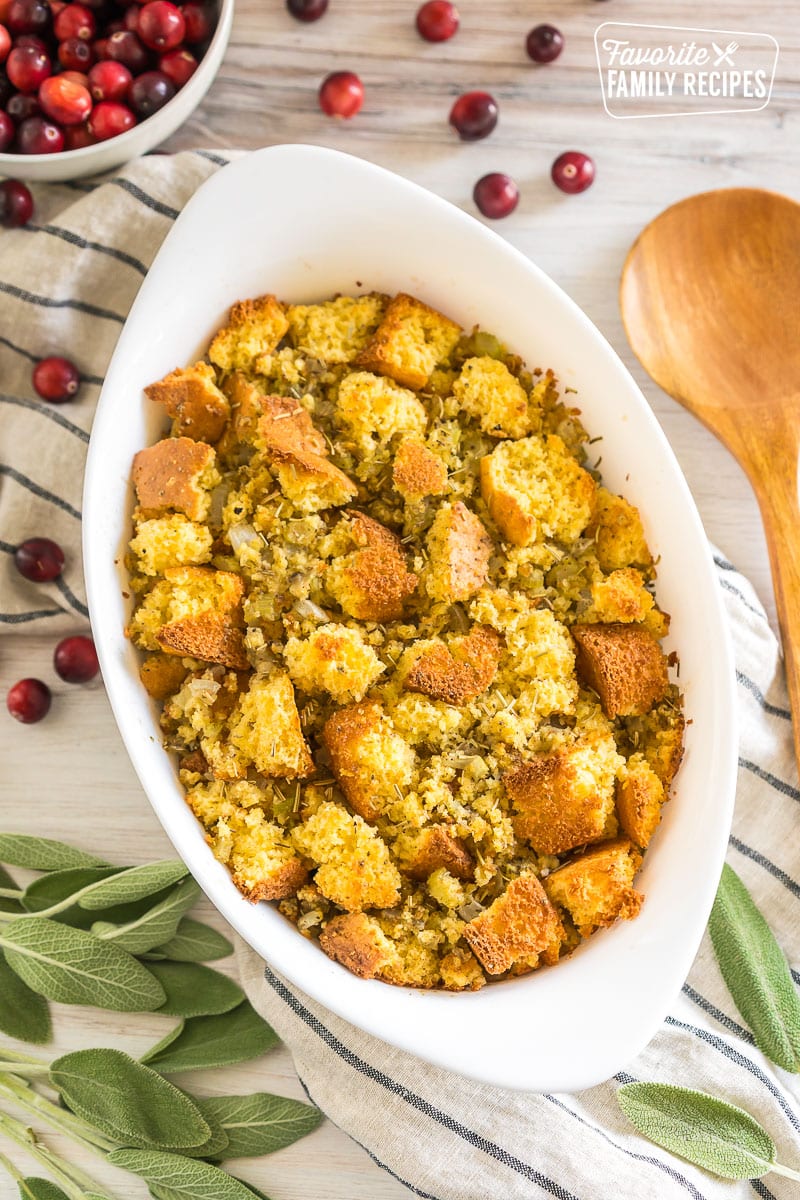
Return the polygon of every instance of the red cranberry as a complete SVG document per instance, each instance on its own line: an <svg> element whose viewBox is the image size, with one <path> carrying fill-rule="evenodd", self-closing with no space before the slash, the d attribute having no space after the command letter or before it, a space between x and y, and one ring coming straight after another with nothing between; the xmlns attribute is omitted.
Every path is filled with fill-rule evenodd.
<svg viewBox="0 0 800 1200"><path fill-rule="evenodd" d="M20 574L30 581L39 583L53 581L61 575L64 564L64 555L60 546L50 539L36 537L27 540L18 546L14 554L15 565Z"/></svg>
<svg viewBox="0 0 800 1200"><path fill-rule="evenodd" d="M18 125L24 120L31 116L41 115L41 106L36 96L16 92L7 103L6 112Z"/></svg>
<svg viewBox="0 0 800 1200"><path fill-rule="evenodd" d="M184 40L186 25L182 12L168 0L150 0L140 11L137 29L139 37L146 46L159 51L165 51L176 47Z"/></svg>
<svg viewBox="0 0 800 1200"><path fill-rule="evenodd" d="M87 117L93 105L90 94L86 87L72 82L60 75L51 77L44 81L39 91L39 100L46 115L62 126L81 124Z"/></svg>
<svg viewBox="0 0 800 1200"><path fill-rule="evenodd" d="M108 36L116 32L123 32L128 28L125 23L124 19L108 22L105 27L105 34Z"/></svg>
<svg viewBox="0 0 800 1200"><path fill-rule="evenodd" d="M130 30L113 34L106 40L105 57L120 62L131 70L135 75L148 68L150 61L150 54L137 35ZM98 57L104 57L97 48Z"/></svg>
<svg viewBox="0 0 800 1200"><path fill-rule="evenodd" d="M9 6L5 23L12 34L37 34L49 31L51 20L51 10L45 0L13 0Z"/></svg>
<svg viewBox="0 0 800 1200"><path fill-rule="evenodd" d="M289 13L298 20L307 23L313 22L321 18L328 8L328 0L286 0L286 6Z"/></svg>
<svg viewBox="0 0 800 1200"><path fill-rule="evenodd" d="M501 173L491 173L484 176L476 183L473 193L474 201L479 210L486 218L499 219L507 216L515 210L519 200L519 190L516 184L508 175Z"/></svg>
<svg viewBox="0 0 800 1200"><path fill-rule="evenodd" d="M27 724L33 724L45 717L51 706L51 693L48 687L40 680L33 678L26 678L13 685L8 691L6 701L8 711L17 721Z"/></svg>
<svg viewBox="0 0 800 1200"><path fill-rule="evenodd" d="M13 120L7 113L0 110L0 152L5 152L14 140L16 130Z"/></svg>
<svg viewBox="0 0 800 1200"><path fill-rule="evenodd" d="M528 33L526 40L526 47L527 53L531 60L540 64L546 64L555 60L562 52L564 45L564 37L557 28L549 24L539 24Z"/></svg>
<svg viewBox="0 0 800 1200"><path fill-rule="evenodd" d="M64 133L64 149L68 151L84 148L87 146L95 144L95 139L91 134L88 127L88 122L84 124L65 128Z"/></svg>
<svg viewBox="0 0 800 1200"><path fill-rule="evenodd" d="M498 107L492 96L485 92L476 91L463 94L454 103L450 113L449 122L456 130L462 141L475 141L488 136L496 126L498 119Z"/></svg>
<svg viewBox="0 0 800 1200"><path fill-rule="evenodd" d="M17 147L20 153L27 154L47 154L60 152L64 147L64 139L62 131L54 124L39 116L32 116L22 122L18 128L17 135Z"/></svg>
<svg viewBox="0 0 800 1200"><path fill-rule="evenodd" d="M98 659L93 640L87 636L74 636L63 639L57 646L54 653L54 667L60 678L69 683L84 683L94 678L99 669Z"/></svg>
<svg viewBox="0 0 800 1200"><path fill-rule="evenodd" d="M181 88L194 73L198 65L196 58L189 51L182 49L174 49L161 56L159 63L160 70L165 75L175 84L176 88Z"/></svg>
<svg viewBox="0 0 800 1200"><path fill-rule="evenodd" d="M128 104L140 118L144 119L160 109L175 95L176 88L173 82L163 73L156 71L151 71L144 73L136 78L131 85L128 96Z"/></svg>
<svg viewBox="0 0 800 1200"><path fill-rule="evenodd" d="M125 132L133 127L136 123L135 114L126 106L117 102L104 101L95 106L89 118L88 126L90 134L98 141L103 141Z"/></svg>
<svg viewBox="0 0 800 1200"><path fill-rule="evenodd" d="M54 30L57 40L61 42L74 37L87 41L94 37L97 24L93 12L82 4L78 3L68 3L59 13L54 22Z"/></svg>
<svg viewBox="0 0 800 1200"><path fill-rule="evenodd" d="M0 25L0 64L5 61L11 48L12 41L8 30L5 25Z"/></svg>
<svg viewBox="0 0 800 1200"><path fill-rule="evenodd" d="M32 373L33 386L39 395L45 400L56 403L68 401L74 397L80 384L80 375L75 365L65 358L58 356L50 356L39 361L35 366Z"/></svg>
<svg viewBox="0 0 800 1200"><path fill-rule="evenodd" d="M80 71L68 69L61 72L58 78L80 85L88 90L88 75Z"/></svg>
<svg viewBox="0 0 800 1200"><path fill-rule="evenodd" d="M22 226L28 222L33 214L34 208L32 194L25 184L17 180L9 179L0 182L0 224L10 228Z"/></svg>
<svg viewBox="0 0 800 1200"><path fill-rule="evenodd" d="M358 76L352 72L341 71L330 74L326 77L319 89L319 103L322 110L326 115L348 119L352 118L362 108L364 97L364 87Z"/></svg>
<svg viewBox="0 0 800 1200"><path fill-rule="evenodd" d="M136 3L132 3L125 11L122 23L122 29L129 31L136 32L137 30L140 9ZM106 33L116 32L109 27Z"/></svg>
<svg viewBox="0 0 800 1200"><path fill-rule="evenodd" d="M46 54L31 46L14 47L10 52L7 62L7 70L9 79L20 92L31 93L37 91L42 82L51 74L51 63Z"/></svg>
<svg viewBox="0 0 800 1200"><path fill-rule="evenodd" d="M458 31L460 19L456 6L447 0L429 0L419 8L416 17L416 28L421 37L432 43L442 42L450 39Z"/></svg>
<svg viewBox="0 0 800 1200"><path fill-rule="evenodd" d="M108 60L110 56L108 52L108 38L102 38L100 39L95 39L92 44L92 49L95 56L96 60L101 61Z"/></svg>
<svg viewBox="0 0 800 1200"><path fill-rule="evenodd" d="M48 46L44 39L35 34L24 34L15 38L14 43L16 47L28 46L36 49L42 53L49 54Z"/></svg>
<svg viewBox="0 0 800 1200"><path fill-rule="evenodd" d="M88 75L90 92L95 101L122 101L126 96L133 77L129 69L121 63L110 60L106 60L98 63L91 68Z"/></svg>
<svg viewBox="0 0 800 1200"><path fill-rule="evenodd" d="M5 107L15 92L13 85L8 78L7 72L4 66L0 66L0 107Z"/></svg>
<svg viewBox="0 0 800 1200"><path fill-rule="evenodd" d="M181 9L185 23L185 41L189 44L196 44L204 41L210 37L212 30L212 17L206 5L195 0L190 0Z"/></svg>
<svg viewBox="0 0 800 1200"><path fill-rule="evenodd" d="M75 37L62 42L58 48L58 58L61 65L67 69L88 72L95 60L95 54L91 44L80 38Z"/></svg>
<svg viewBox="0 0 800 1200"><path fill-rule="evenodd" d="M554 162L551 169L551 177L556 186L565 193L572 194L581 193L590 187L595 177L595 166L593 160L586 154L576 151L568 151L559 156Z"/></svg>

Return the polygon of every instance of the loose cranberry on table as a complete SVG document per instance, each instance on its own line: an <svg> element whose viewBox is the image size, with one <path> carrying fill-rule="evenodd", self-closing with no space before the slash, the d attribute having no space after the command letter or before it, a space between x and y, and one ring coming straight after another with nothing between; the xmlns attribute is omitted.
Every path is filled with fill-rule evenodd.
<svg viewBox="0 0 800 1200"><path fill-rule="evenodd" d="M91 134L97 141L103 141L116 136L132 128L136 123L136 116L130 108L118 102L103 101L95 106L89 118L88 127Z"/></svg>
<svg viewBox="0 0 800 1200"><path fill-rule="evenodd" d="M13 685L8 691L6 701L8 711L12 717L22 723L31 724L38 722L47 714L51 705L51 693L48 687L40 680L33 678L26 678Z"/></svg>
<svg viewBox="0 0 800 1200"><path fill-rule="evenodd" d="M517 206L519 199L519 190L516 184L508 175L501 173L491 173L484 176L476 183L473 193L473 199L480 212L487 218L498 219L508 216Z"/></svg>
<svg viewBox="0 0 800 1200"><path fill-rule="evenodd" d="M58 48L57 56L61 66L71 70L76 70L87 73L97 58L93 45L77 37L73 37L61 43Z"/></svg>
<svg viewBox="0 0 800 1200"><path fill-rule="evenodd" d="M140 12L137 27L138 34L142 42L149 48L160 51L164 51L175 48L183 41L186 30L186 23L180 9L168 0L153 0L144 5Z"/></svg>
<svg viewBox="0 0 800 1200"><path fill-rule="evenodd" d="M35 537L26 540L17 547L14 554L14 562L19 573L32 582L51 582L62 574L64 563L64 554L60 546L49 538Z"/></svg>
<svg viewBox="0 0 800 1200"><path fill-rule="evenodd" d="M173 82L162 72L150 71L142 74L135 79L129 88L128 99L129 105L140 118L144 119L160 109L175 95L176 88Z"/></svg>
<svg viewBox="0 0 800 1200"><path fill-rule="evenodd" d="M64 136L62 131L56 124L39 116L32 116L21 123L17 131L17 147L20 153L27 154L47 154L60 152L64 146Z"/></svg>
<svg viewBox="0 0 800 1200"><path fill-rule="evenodd" d="M319 90L319 106L326 115L348 119L357 114L363 105L364 89L362 82L356 74L344 70L327 75Z"/></svg>
<svg viewBox="0 0 800 1200"><path fill-rule="evenodd" d="M32 376L33 385L38 395L49 402L60 403L70 400L75 396L80 385L80 374L72 362L62 356L49 356L39 361L33 369Z"/></svg>
<svg viewBox="0 0 800 1200"><path fill-rule="evenodd" d="M26 45L14 47L9 54L6 66L9 79L16 89L24 93L36 92L41 84L52 73L52 67L47 54L34 46Z"/></svg>
<svg viewBox="0 0 800 1200"><path fill-rule="evenodd" d="M551 177L556 186L562 191L569 194L576 194L581 193L589 188L595 179L595 165L591 157L581 152L575 151L568 151L559 156L554 162L551 169Z"/></svg>
<svg viewBox="0 0 800 1200"><path fill-rule="evenodd" d="M533 28L526 37L526 51L531 60L539 64L546 64L555 60L562 52L564 45L564 37L557 28L549 24L540 24Z"/></svg>
<svg viewBox="0 0 800 1200"><path fill-rule="evenodd" d="M182 87L196 71L198 64L197 59L187 50L178 48L162 55L159 61L159 69L175 84L176 88Z"/></svg>
<svg viewBox="0 0 800 1200"><path fill-rule="evenodd" d="M49 32L51 26L52 14L49 5L43 0L12 0L8 10L5 23L10 33L14 35L25 34L36 34Z"/></svg>
<svg viewBox="0 0 800 1200"><path fill-rule="evenodd" d="M54 668L61 679L69 683L85 683L94 678L100 668L93 640L87 636L72 636L64 639L57 645L54 654Z"/></svg>
<svg viewBox="0 0 800 1200"><path fill-rule="evenodd" d="M130 70L121 63L110 60L104 60L94 65L90 70L88 76L90 93L95 101L121 101L126 97L129 87L133 80L133 76Z"/></svg>
<svg viewBox="0 0 800 1200"><path fill-rule="evenodd" d="M416 29L425 40L434 43L442 42L450 39L458 31L460 20L458 11L455 5L446 0L429 0L419 8L416 17Z"/></svg>
<svg viewBox="0 0 800 1200"><path fill-rule="evenodd" d="M32 194L25 184L17 180L7 179L0 183L0 224L10 228L23 226L28 222L33 214L34 206Z"/></svg>
<svg viewBox="0 0 800 1200"><path fill-rule="evenodd" d="M308 23L313 22L321 18L328 8L328 0L286 0L286 6L289 13L298 20Z"/></svg>
<svg viewBox="0 0 800 1200"><path fill-rule="evenodd" d="M454 103L451 109L449 121L463 141L474 141L487 137L494 129L498 120L498 108L496 102L488 92L474 91L461 95Z"/></svg>
<svg viewBox="0 0 800 1200"><path fill-rule="evenodd" d="M58 14L55 18L53 27L56 38L59 42L75 37L88 41L96 35L97 23L93 11L81 3L68 3Z"/></svg>
<svg viewBox="0 0 800 1200"><path fill-rule="evenodd" d="M87 88L81 84L72 82L60 75L51 77L44 81L39 91L39 100L46 115L61 126L81 124L88 116L92 108L92 98Z"/></svg>

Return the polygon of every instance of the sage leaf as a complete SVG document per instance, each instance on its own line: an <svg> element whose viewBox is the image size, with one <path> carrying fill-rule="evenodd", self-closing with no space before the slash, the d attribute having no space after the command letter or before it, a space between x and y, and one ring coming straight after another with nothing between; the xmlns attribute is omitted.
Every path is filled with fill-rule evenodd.
<svg viewBox="0 0 800 1200"><path fill-rule="evenodd" d="M159 1189L172 1189L172 1195L180 1196L182 1200L252 1200L252 1193L240 1182L211 1164L184 1156L155 1151L132 1149L120 1149L108 1154L108 1161L143 1178L154 1192L159 1195Z"/></svg>
<svg viewBox="0 0 800 1200"><path fill-rule="evenodd" d="M192 1099L160 1075L119 1050L102 1048L82 1050L62 1056L51 1064L50 1081L74 1113L110 1137L127 1145L168 1150L179 1150L204 1144L211 1137L212 1126Z"/></svg>
<svg viewBox="0 0 800 1200"><path fill-rule="evenodd" d="M714 1174L729 1179L754 1179L770 1171L776 1155L776 1148L770 1136L756 1120L742 1109L702 1092L672 1085L636 1082L621 1086L617 1092L617 1100L624 1114L640 1133L658 1145Z"/></svg>
<svg viewBox="0 0 800 1200"><path fill-rule="evenodd" d="M181 1019L164 1037L147 1051L139 1060L144 1063L148 1062L153 1057L169 1046L183 1033L186 1022Z"/></svg>
<svg viewBox="0 0 800 1200"><path fill-rule="evenodd" d="M21 905L17 899L6 897L0 897L0 911L7 912L17 912L21 911ZM19 890L16 882L1 864L0 867L0 888Z"/></svg>
<svg viewBox="0 0 800 1200"><path fill-rule="evenodd" d="M800 1069L800 1002L785 955L742 881L727 863L723 869L719 887L709 922L709 932L722 974L739 1011L754 1035L757 1046L771 1060L788 1071L797 1073Z"/></svg>
<svg viewBox="0 0 800 1200"><path fill-rule="evenodd" d="M45 999L31 990L7 963L4 953L0 949L0 1030L10 1036L30 1043L39 1044L46 1043L51 1038L51 1024L49 1007Z"/></svg>
<svg viewBox="0 0 800 1200"><path fill-rule="evenodd" d="M27 912L34 913L45 911L68 900L89 885L103 880L119 872L120 868L110 867L80 867L53 871L32 881L25 890L22 899L22 905ZM91 920L83 914L76 904L69 904L53 917L71 924L76 917L87 925Z"/></svg>
<svg viewBox="0 0 800 1200"><path fill-rule="evenodd" d="M69 1004L85 1004L116 1011L152 1011L164 1003L165 995L160 984L148 970L127 952L115 946L101 942L88 933L47 919L31 916L19 918L0 928L0 943L9 966L32 990L49 999Z"/></svg>
<svg viewBox="0 0 800 1200"><path fill-rule="evenodd" d="M181 860L165 860L164 861L128 868L109 879L95 884L77 901L82 908L93 911L107 908L113 905L134 901L153 894L177 882L188 874L188 869Z"/></svg>
<svg viewBox="0 0 800 1200"><path fill-rule="evenodd" d="M9 865L36 870L48 871L104 865L103 860L76 848L57 841L25 834L0 833L0 861Z"/></svg>
<svg viewBox="0 0 800 1200"><path fill-rule="evenodd" d="M158 1011L162 1014L189 1018L226 1013L238 1006L244 998L243 990L233 980L211 968L194 963L152 962L148 968L161 984L167 999Z"/></svg>
<svg viewBox="0 0 800 1200"><path fill-rule="evenodd" d="M247 1181L240 1180L234 1176L238 1182L242 1182L248 1189L253 1196L258 1200L271 1200L266 1194L253 1184Z"/></svg>
<svg viewBox="0 0 800 1200"><path fill-rule="evenodd" d="M65 1192L55 1184L45 1178L35 1177L26 1177L19 1180L18 1184L21 1200L70 1200Z"/></svg>
<svg viewBox="0 0 800 1200"><path fill-rule="evenodd" d="M227 1014L194 1018L187 1020L181 1033L166 1048L161 1044L143 1056L141 1061L149 1063L161 1073L170 1074L177 1072L231 1065L257 1057L278 1044L277 1035L252 1007L248 1001L244 1002Z"/></svg>
<svg viewBox="0 0 800 1200"><path fill-rule="evenodd" d="M152 1197L156 1200L186 1200L187 1193L162 1186L151 1186L149 1190ZM230 1176L240 1183L246 1188L251 1199L254 1197L258 1200L270 1200L269 1197L254 1185L248 1182L241 1180L238 1177Z"/></svg>
<svg viewBox="0 0 800 1200"><path fill-rule="evenodd" d="M254 1157L269 1154L291 1144L317 1128L323 1118L319 1110L304 1103L267 1093L236 1096L217 1096L199 1100L198 1104L205 1117L217 1120L227 1135L229 1143L222 1158Z"/></svg>
<svg viewBox="0 0 800 1200"><path fill-rule="evenodd" d="M233 951L231 943L217 930L190 917L183 917L174 936L168 941L156 948L166 957L172 961L195 962L207 962L229 956Z"/></svg>
<svg viewBox="0 0 800 1200"><path fill-rule="evenodd" d="M95 922L90 931L101 940L112 942L136 955L148 951L174 935L183 915L196 901L202 892L193 879L184 879L161 900L136 918L123 924L115 924L107 921Z"/></svg>
<svg viewBox="0 0 800 1200"><path fill-rule="evenodd" d="M207 1113L203 1113L204 1118L211 1128L211 1133L207 1141L198 1146L184 1148L180 1152L188 1157L209 1159L218 1162L228 1156L226 1153L229 1141L227 1133L216 1121L214 1117ZM199 1109L200 1101L195 1097L191 1097Z"/></svg>

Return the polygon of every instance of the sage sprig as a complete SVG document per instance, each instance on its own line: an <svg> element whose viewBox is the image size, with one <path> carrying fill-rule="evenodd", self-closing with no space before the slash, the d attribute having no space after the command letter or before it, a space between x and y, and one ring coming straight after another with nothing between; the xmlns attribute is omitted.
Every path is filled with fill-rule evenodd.
<svg viewBox="0 0 800 1200"><path fill-rule="evenodd" d="M278 1042L277 1036L255 1011L247 1000L224 1015L189 1018L176 1036L165 1043L164 1038L140 1059L164 1074L233 1065L257 1056L274 1047Z"/></svg>
<svg viewBox="0 0 800 1200"><path fill-rule="evenodd" d="M199 1107L204 1116L218 1122L229 1138L224 1153L214 1156L222 1159L260 1156L272 1153L289 1145L318 1126L323 1115L317 1110L304 1103L266 1093L257 1093L252 1095L212 1097L198 1101Z"/></svg>
<svg viewBox="0 0 800 1200"><path fill-rule="evenodd" d="M244 992L232 979L208 967L197 963L153 962L148 964L150 971L162 986L167 1000L158 1008L163 1014L187 1018L224 1014L237 1007L244 999Z"/></svg>
<svg viewBox="0 0 800 1200"><path fill-rule="evenodd" d="M0 861L8 865L41 871L63 870L71 868L100 866L107 865L97 857L64 843L40 837L16 833L0 833Z"/></svg>

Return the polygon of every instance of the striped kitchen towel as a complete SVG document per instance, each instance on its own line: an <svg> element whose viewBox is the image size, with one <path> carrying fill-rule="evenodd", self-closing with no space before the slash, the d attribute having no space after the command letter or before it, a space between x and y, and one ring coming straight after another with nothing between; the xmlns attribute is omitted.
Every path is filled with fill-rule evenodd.
<svg viewBox="0 0 800 1200"><path fill-rule="evenodd" d="M0 237L0 551L0 623L15 632L71 630L87 621L79 536L83 465L96 397L119 331L147 268L177 213L198 185L227 158L214 153L199 151L146 158L92 182L35 188L36 214L31 225ZM773 1175L751 1183L721 1182L647 1143L628 1126L615 1103L616 1080L581 1094L537 1096L495 1089L432 1067L357 1030L293 989L243 945L238 948L241 973L250 998L290 1047L303 1085L323 1110L415 1195L440 1200L686 1200L788 1199L800 1196L799 1185ZM778 646L751 586L720 556L717 571L737 649L742 761L730 856L796 967L800 966L800 841L796 834L800 800ZM697 1087L727 1098L752 1112L773 1133L781 1162L800 1165L800 1090L796 1079L771 1066L758 1051L736 1012L706 939L683 990L659 1034L618 1079L654 1079ZM38 358L55 353L73 358L85 379L77 400L60 407L39 402L31 385L31 366ZM10 554L21 539L44 535L55 539L66 549L66 570L56 585L29 585L14 569Z"/></svg>

